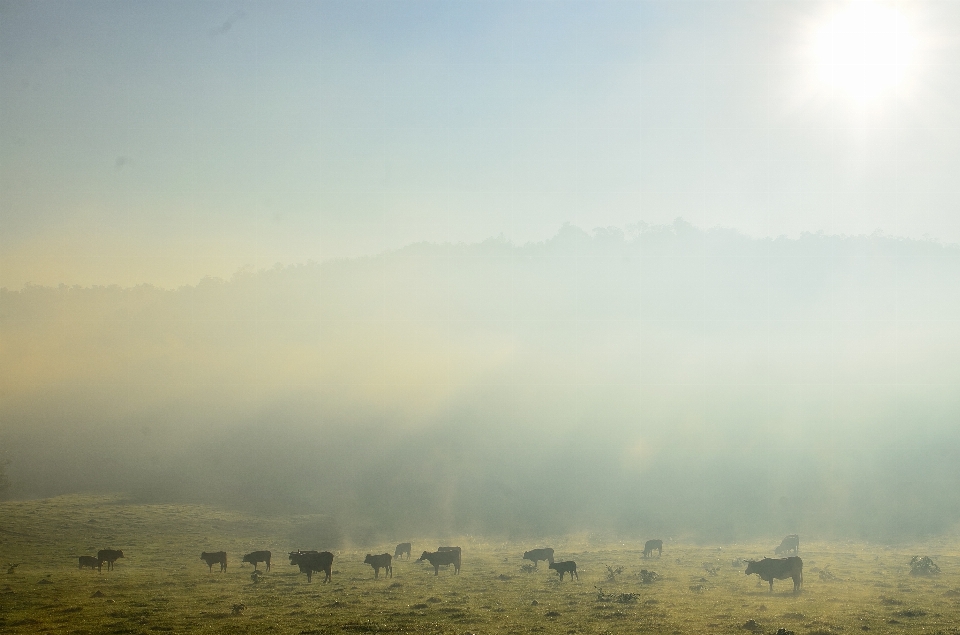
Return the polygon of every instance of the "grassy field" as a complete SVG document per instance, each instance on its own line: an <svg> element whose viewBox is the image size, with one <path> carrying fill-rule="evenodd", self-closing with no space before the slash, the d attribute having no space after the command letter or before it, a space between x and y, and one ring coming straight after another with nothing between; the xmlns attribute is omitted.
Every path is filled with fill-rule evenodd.
<svg viewBox="0 0 960 635"><path fill-rule="evenodd" d="M805 589L794 597L790 580L776 582L773 594L753 576L746 577L740 559L771 555L780 535L762 544L696 545L666 540L662 559L642 560L642 542L593 542L583 535L549 540L559 559L574 559L580 571L580 582L560 581L544 564L534 571L521 558L522 551L542 545L503 543L470 536L444 540L398 536L395 542L412 539L415 554L450 541L463 547L463 570L458 577L447 567L436 578L427 563L396 561L393 578L374 580L372 568L362 563L365 553L392 552L395 543L337 551L332 584L321 584L322 574L310 584L286 558L288 550L324 547L294 542L317 519L306 516L262 518L202 506L126 504L121 498L71 496L37 501L0 503L0 633L147 633L170 632L265 633L397 632L420 633L745 633L835 633L874 632L960 633L960 541L953 537L893 547L853 543L801 542ZM113 571L77 570L78 555L95 555L98 548L121 548L125 555ZM239 564L243 553L264 548L274 552L273 569L258 584L251 581L252 566ZM928 578L909 574L912 555L930 555L943 571ZM227 550L228 571L210 573L198 556L202 551ZM641 582L640 570L655 571L661 578L649 583ZM9 564L23 563L8 573Z"/></svg>

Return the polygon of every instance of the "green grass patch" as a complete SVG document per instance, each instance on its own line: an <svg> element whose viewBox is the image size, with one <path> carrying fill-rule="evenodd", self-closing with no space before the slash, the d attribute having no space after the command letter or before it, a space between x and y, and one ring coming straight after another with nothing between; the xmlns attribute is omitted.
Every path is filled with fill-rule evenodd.
<svg viewBox="0 0 960 635"><path fill-rule="evenodd" d="M960 541L943 538L928 543L890 547L853 543L803 542L804 590L794 596L791 581L776 581L772 595L766 584L744 574L744 559L770 555L778 537L763 544L692 545L667 540L662 558L642 559L643 541L596 542L579 535L519 544L466 536L456 539L414 538L415 552L454 541L463 548L463 569L459 577L447 566L435 577L431 566L410 560L395 561L393 578L374 579L372 568L362 563L365 553L393 552L393 543L335 552L333 583L311 582L286 560L287 551L322 547L292 539L308 519L301 517L262 517L195 505L140 505L109 497L70 496L38 501L0 503L0 540L7 567L0 568L0 630L4 633L185 633L202 631L222 633L562 633L567 635L621 633L777 633L846 635L861 632L960 633ZM521 559L522 551L545 543L555 548L558 558L576 560L581 581L562 581L545 566L534 568ZM111 572L77 568L77 558L104 548L121 548L125 555ZM272 570L253 581L253 566L240 564L243 553L266 548L274 553ZM228 571L211 573L199 557L201 550L228 552ZM910 562L917 553L928 554L941 570L936 575L912 576Z"/></svg>

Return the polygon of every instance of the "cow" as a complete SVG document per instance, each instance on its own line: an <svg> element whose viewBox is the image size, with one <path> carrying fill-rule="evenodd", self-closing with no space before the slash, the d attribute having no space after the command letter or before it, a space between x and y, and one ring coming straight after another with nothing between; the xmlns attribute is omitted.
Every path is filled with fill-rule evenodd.
<svg viewBox="0 0 960 635"><path fill-rule="evenodd" d="M749 575L757 573L761 580L769 582L770 592L772 593L774 579L780 580L792 577L794 584L794 593L798 593L802 585L802 559L796 556L777 559L765 558L759 561L749 561L745 573Z"/></svg>
<svg viewBox="0 0 960 635"><path fill-rule="evenodd" d="M439 574L439 566L453 564L455 569L455 574L459 574L461 565L461 551L459 547L443 550L439 550L433 553L424 551L417 562L428 560L435 570L435 575Z"/></svg>
<svg viewBox="0 0 960 635"><path fill-rule="evenodd" d="M403 554L406 554L408 560L410 558L412 546L410 542L406 542L404 543L400 543L396 546L394 556L396 558L401 558Z"/></svg>
<svg viewBox="0 0 960 635"><path fill-rule="evenodd" d="M247 554L242 558L242 562L253 564L256 572L259 561L260 562L265 562L266 570L270 572L271 558L271 552L265 550L263 551L257 551Z"/></svg>
<svg viewBox="0 0 960 635"><path fill-rule="evenodd" d="M81 570L84 566L88 567L92 569L99 569L100 562L97 558L90 556L79 556L79 564L78 569Z"/></svg>
<svg viewBox="0 0 960 635"><path fill-rule="evenodd" d="M208 566L211 573L212 571L212 566L219 563L221 572L225 571L227 567L227 554L223 551L219 552L202 552L199 559L203 560Z"/></svg>
<svg viewBox="0 0 960 635"><path fill-rule="evenodd" d="M310 551L289 552L290 564L298 566L301 573L306 573L308 581L310 584L314 572L321 572L325 573L324 583L332 581L332 565L334 557L332 553L326 551L322 552Z"/></svg>
<svg viewBox="0 0 960 635"><path fill-rule="evenodd" d="M113 570L114 566L116 560L124 557L122 550L116 550L106 549L98 551L97 559L98 561L98 571L102 573L102 565L105 561L108 566L108 571Z"/></svg>
<svg viewBox="0 0 960 635"><path fill-rule="evenodd" d="M792 534L783 538L779 546L775 548L775 555L783 555L792 551L794 555L798 555L799 543L799 536L796 534Z"/></svg>
<svg viewBox="0 0 960 635"><path fill-rule="evenodd" d="M556 570L559 574L561 582L565 573L571 573L571 581L575 576L578 581L579 579L576 564L574 561L564 561L560 562L551 562L547 567L554 570Z"/></svg>
<svg viewBox="0 0 960 635"><path fill-rule="evenodd" d="M652 539L646 541L644 548L643 555L644 558L652 557L652 553L654 550L658 551L658 557L662 557L662 552L663 544L662 540L658 539Z"/></svg>
<svg viewBox="0 0 960 635"><path fill-rule="evenodd" d="M530 560L534 562L536 567L538 566L538 562L542 560L550 563L554 563L554 550L551 548L541 548L527 551L523 554L523 560Z"/></svg>
<svg viewBox="0 0 960 635"><path fill-rule="evenodd" d="M387 573L392 579L392 556L388 553L382 553L384 554L376 555L366 554L366 557L364 561L365 564L369 564L374 568L376 580L379 576L379 570L384 567L386 576Z"/></svg>

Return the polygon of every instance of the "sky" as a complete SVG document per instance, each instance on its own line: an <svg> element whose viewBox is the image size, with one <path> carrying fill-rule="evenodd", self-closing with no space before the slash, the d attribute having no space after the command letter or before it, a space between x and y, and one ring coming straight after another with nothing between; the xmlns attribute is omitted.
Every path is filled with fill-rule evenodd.
<svg viewBox="0 0 960 635"><path fill-rule="evenodd" d="M629 2L0 2L0 466L8 463L13 497L48 496L79 491L125 491L144 500L185 500L326 510L356 530L428 532L437 516L449 531L538 532L586 529L688 531L712 538L791 533L899 537L942 531L960 522L959 398L960 320L960 126L960 2L633 1ZM382 522L368 512L370 499L390 509Z"/></svg>
<svg viewBox="0 0 960 635"><path fill-rule="evenodd" d="M950 2L633 2L270 2L264 3L0 2L0 286L149 283L170 288L241 270L375 254L417 242L479 242L498 235L518 245L551 238L566 223L585 229L671 223L677 216L700 228L728 227L754 237L798 236L804 232L893 235L960 242L959 72L960 5Z"/></svg>

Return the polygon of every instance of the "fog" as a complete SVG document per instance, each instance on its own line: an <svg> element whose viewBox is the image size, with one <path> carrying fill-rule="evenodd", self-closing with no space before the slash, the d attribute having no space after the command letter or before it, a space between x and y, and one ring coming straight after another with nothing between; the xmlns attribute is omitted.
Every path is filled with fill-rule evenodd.
<svg viewBox="0 0 960 635"><path fill-rule="evenodd" d="M795 532L810 536L900 540L947 530L960 521L960 397L955 388L960 377L960 247L894 237L805 234L797 239L755 239L730 230L701 230L678 219L673 225L583 230L567 224L549 241L517 245L496 237L477 244L416 244L376 256L251 271L170 290L153 287L27 287L0 292L0 437L15 498L77 492L121 492L137 501L207 502L265 514L323 513L343 543L363 544L405 536L468 533L510 537L536 537L583 531L620 536L668 536L714 542Z"/></svg>

